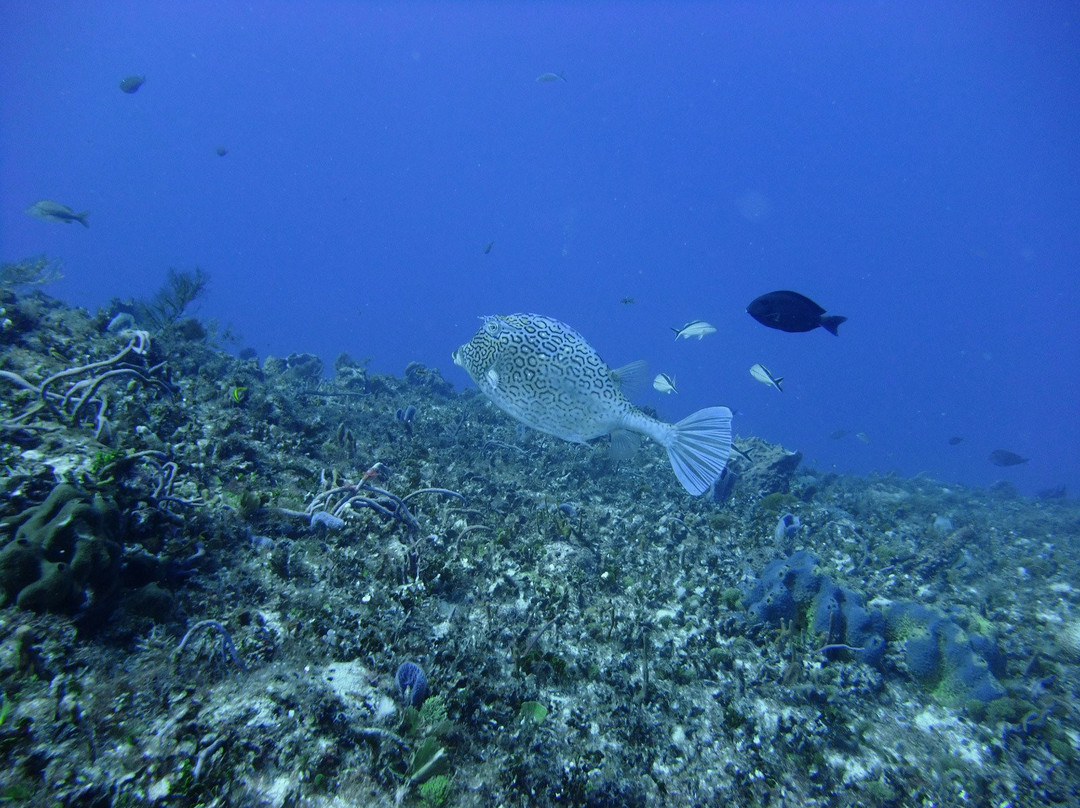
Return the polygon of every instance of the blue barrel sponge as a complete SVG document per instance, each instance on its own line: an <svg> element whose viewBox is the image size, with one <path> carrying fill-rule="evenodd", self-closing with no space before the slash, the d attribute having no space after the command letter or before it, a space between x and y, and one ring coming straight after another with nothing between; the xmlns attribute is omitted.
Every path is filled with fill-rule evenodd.
<svg viewBox="0 0 1080 808"><path fill-rule="evenodd" d="M994 641L980 634L970 634L969 639L973 651L985 660L992 674L999 679L1005 675L1006 669L1006 657Z"/></svg>
<svg viewBox="0 0 1080 808"><path fill-rule="evenodd" d="M794 620L797 610L795 601L787 587L781 582L776 582L756 600L747 604L748 612L757 620L772 625L776 625Z"/></svg>
<svg viewBox="0 0 1080 808"><path fill-rule="evenodd" d="M855 653L856 657L864 663L873 667L880 668L883 666L885 653L887 645L885 638L881 635L869 636L861 647L863 649Z"/></svg>
<svg viewBox="0 0 1080 808"><path fill-rule="evenodd" d="M899 602L890 607L886 619L888 637L902 648L907 667L912 676L942 704L957 708L973 701L986 703L1004 695L1004 689L995 677L995 671L1004 674L1005 658L993 642L979 635L968 636L956 622L922 605L910 602Z"/></svg>
<svg viewBox="0 0 1080 808"><path fill-rule="evenodd" d="M830 652L838 655L847 653L864 662L876 666L882 664L885 648L885 619L878 610L867 611L860 594L825 580L811 606L809 623L812 632L817 635L828 645L847 646Z"/></svg>
<svg viewBox="0 0 1080 808"><path fill-rule="evenodd" d="M426 675L421 667L410 661L400 664L395 675L396 684L406 705L418 708L426 698L428 688Z"/></svg>
<svg viewBox="0 0 1080 808"><path fill-rule="evenodd" d="M817 593L822 583L822 577L815 572L817 558L812 554L806 551L798 551L790 556L786 561L787 571L785 581L797 603L804 604L810 601Z"/></svg>
<svg viewBox="0 0 1080 808"><path fill-rule="evenodd" d="M960 708L972 700L987 703L1006 694L1004 689L993 675L986 660L976 652L966 633L953 621L943 621L940 633L943 664L942 678L934 692L935 697L944 704Z"/></svg>
<svg viewBox="0 0 1080 808"><path fill-rule="evenodd" d="M867 664L878 666L882 663L886 646L884 617L879 610L866 610L861 597L849 598L842 605L846 632L845 641L848 646L862 650L854 652L857 658Z"/></svg>
<svg viewBox="0 0 1080 808"><path fill-rule="evenodd" d="M845 631L842 603L844 595L840 588L831 582L827 581L821 585L817 594L811 602L809 618L809 624L811 632L819 637L826 643L845 643Z"/></svg>
<svg viewBox="0 0 1080 808"><path fill-rule="evenodd" d="M886 636L889 641L901 645L912 639L925 639L931 635L931 625L940 619L940 615L933 610L919 604L908 601L893 603L885 612L885 624Z"/></svg>
<svg viewBox="0 0 1080 808"><path fill-rule="evenodd" d="M817 592L821 584L821 577L814 572L817 559L807 551L799 551L786 558L776 559L765 567L758 580L751 585L744 596L743 605L759 619L772 623L793 619L795 615L794 604L805 607ZM768 594L772 604L762 604ZM784 608L777 610L776 606L783 602ZM780 589L787 593L787 597L782 597ZM792 608L788 609L785 605L790 601ZM766 617L764 613L774 614L774 617Z"/></svg>

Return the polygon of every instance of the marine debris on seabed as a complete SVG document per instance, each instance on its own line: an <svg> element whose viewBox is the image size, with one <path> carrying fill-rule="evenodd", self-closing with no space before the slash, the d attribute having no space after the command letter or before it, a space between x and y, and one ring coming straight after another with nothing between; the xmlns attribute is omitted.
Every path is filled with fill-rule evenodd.
<svg viewBox="0 0 1080 808"><path fill-rule="evenodd" d="M374 374L343 354L328 380L317 356L232 358L217 346L214 330L182 316L150 317L150 309L89 313L5 286L0 422L0 745L6 758L1 793L10 803L107 804L671 806L1066 804L1080 786L1076 693L1080 684L1080 507L1070 498L1024 499L1005 484L986 491L893 476L847 477L805 467L799 454L754 437L736 437L730 464L709 497L691 498L669 472L662 448L645 444L632 462L616 462L603 447L567 443L518 426L475 389L457 393L436 369L411 364L403 378Z"/></svg>

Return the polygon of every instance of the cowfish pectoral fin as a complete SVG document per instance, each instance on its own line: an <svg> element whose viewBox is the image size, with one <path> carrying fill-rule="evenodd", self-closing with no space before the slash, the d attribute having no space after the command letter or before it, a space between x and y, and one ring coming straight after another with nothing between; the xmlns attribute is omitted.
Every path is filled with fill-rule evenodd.
<svg viewBox="0 0 1080 808"><path fill-rule="evenodd" d="M616 429L610 433L610 457L617 462L630 459L636 452L640 445L641 439L637 434L624 429Z"/></svg>
<svg viewBox="0 0 1080 808"><path fill-rule="evenodd" d="M726 407L710 407L698 411L673 425L664 443L670 463L679 481L690 494L698 496L706 492L720 476L726 466L731 450L731 410Z"/></svg>
<svg viewBox="0 0 1080 808"><path fill-rule="evenodd" d="M637 360L621 367L610 371L610 377L620 388L624 395L632 397L644 390L648 380L648 363L644 360Z"/></svg>

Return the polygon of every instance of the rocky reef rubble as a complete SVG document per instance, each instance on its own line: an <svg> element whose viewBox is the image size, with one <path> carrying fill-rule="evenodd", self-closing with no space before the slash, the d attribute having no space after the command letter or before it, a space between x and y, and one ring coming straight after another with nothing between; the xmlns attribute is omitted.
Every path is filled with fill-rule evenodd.
<svg viewBox="0 0 1080 808"><path fill-rule="evenodd" d="M456 392L435 369L412 364L401 378L369 373L364 362L342 355L329 371L317 357L231 356L206 325L178 319L147 331L145 362L161 385L124 373L90 382L109 433L62 407L33 408L43 394L10 379L39 380L115 357L132 337L114 329L115 309L89 314L42 296L5 294L0 499L0 796L10 804L610 806L1066 804L1077 789L1080 512L1071 500L1037 501L892 476L846 477L802 467L795 452L743 437L734 486L720 499L686 497L654 445L615 463L602 445L574 446L519 428L473 391Z"/></svg>

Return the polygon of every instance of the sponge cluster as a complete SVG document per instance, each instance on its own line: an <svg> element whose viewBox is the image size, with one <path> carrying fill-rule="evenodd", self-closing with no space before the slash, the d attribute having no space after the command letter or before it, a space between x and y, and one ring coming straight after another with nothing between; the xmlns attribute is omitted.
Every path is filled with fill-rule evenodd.
<svg viewBox="0 0 1080 808"><path fill-rule="evenodd" d="M790 556L772 561L744 591L743 604L754 620L771 625L786 624L809 631L821 640L824 653L832 657L846 656L879 668L884 665L886 648L890 643L899 648L908 672L940 702L960 708L970 701L988 702L1006 694L998 679L1005 672L1005 657L990 638L965 632L954 620L921 604L905 601L893 603L884 611L867 608L862 594L837 584L817 570L817 558L807 551L798 551Z"/></svg>

